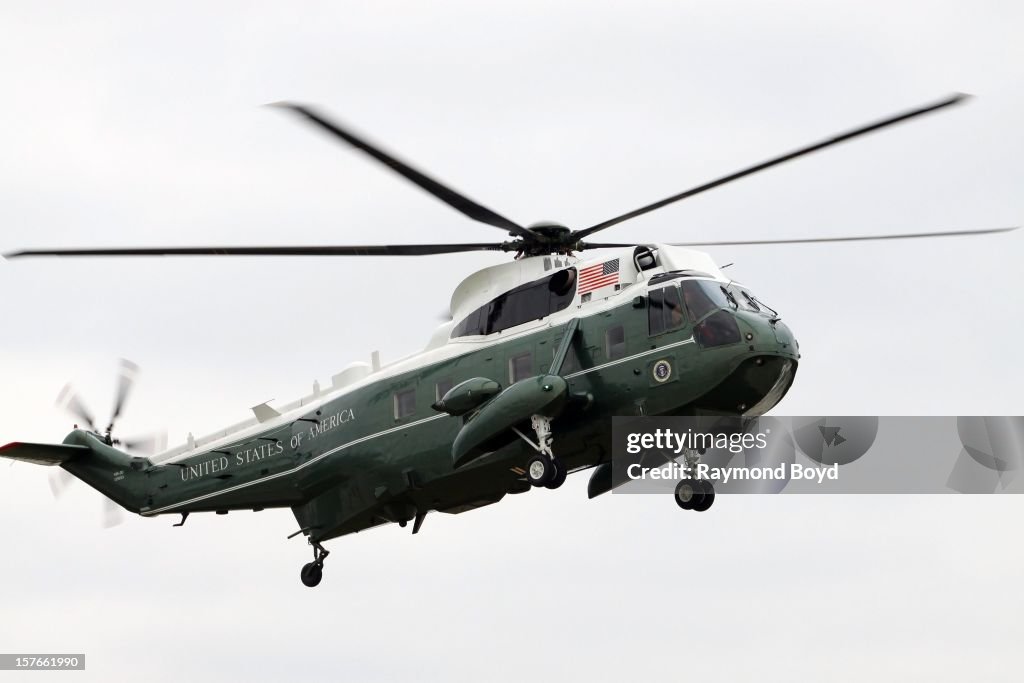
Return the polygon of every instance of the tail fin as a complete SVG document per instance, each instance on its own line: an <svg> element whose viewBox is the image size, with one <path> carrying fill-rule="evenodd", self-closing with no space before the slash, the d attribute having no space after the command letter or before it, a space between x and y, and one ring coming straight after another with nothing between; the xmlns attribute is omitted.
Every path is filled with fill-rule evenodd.
<svg viewBox="0 0 1024 683"><path fill-rule="evenodd" d="M131 512L138 512L146 496L145 488L146 470L153 465L147 458L134 457L109 446L92 434L81 430L77 430L70 433L62 445L15 442L0 447L0 456L20 461L49 466L58 465Z"/></svg>

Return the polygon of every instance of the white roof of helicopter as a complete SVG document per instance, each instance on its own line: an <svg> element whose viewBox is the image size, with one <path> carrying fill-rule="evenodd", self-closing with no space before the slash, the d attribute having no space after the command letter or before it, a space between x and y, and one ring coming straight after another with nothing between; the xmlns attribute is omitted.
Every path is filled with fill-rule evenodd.
<svg viewBox="0 0 1024 683"><path fill-rule="evenodd" d="M708 254L697 250L661 244L646 245L656 254L657 264L641 277L633 260L635 247L604 250L585 260L574 256L534 256L496 265L472 273L457 286L451 298L452 319L436 329L425 349L379 367L363 362L353 362L332 378L331 386L321 389L317 385L313 393L278 408L269 410L264 403L252 409L263 418L251 418L157 454L151 458L154 462L165 463L225 446L288 423L318 407L370 383L470 352L481 347L496 345L545 327L557 327L578 316L590 316L619 305L618 295L627 293L631 295L644 285L649 276L664 272L683 270L699 271L719 281L729 281ZM593 296L584 301L578 291L572 305L541 320L528 322L492 335L450 338L453 327L472 311L503 293L562 269L574 267L580 270L616 259L620 260L618 284L595 290Z"/></svg>
<svg viewBox="0 0 1024 683"><path fill-rule="evenodd" d="M620 261L620 283L633 283L637 273L633 258L635 247L602 250L600 254L584 259L573 256L535 256L500 264L479 270L465 278L456 288L451 298L450 309L453 319L458 321L480 306L503 293L523 284L537 280L549 272L567 267L575 267L580 270L588 266L605 262L617 257ZM661 244L646 245L658 253L658 266L653 272L664 272L678 270L693 270L702 272L722 281L727 279L707 253L692 249Z"/></svg>

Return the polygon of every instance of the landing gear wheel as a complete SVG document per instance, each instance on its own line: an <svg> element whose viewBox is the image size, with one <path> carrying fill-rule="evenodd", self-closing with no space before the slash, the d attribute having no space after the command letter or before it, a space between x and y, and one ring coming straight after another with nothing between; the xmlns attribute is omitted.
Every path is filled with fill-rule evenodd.
<svg viewBox="0 0 1024 683"><path fill-rule="evenodd" d="M545 455L541 454L536 454L527 461L526 474L527 479L534 487L541 487L545 486L555 478L557 474L557 469L552 459Z"/></svg>
<svg viewBox="0 0 1024 683"><path fill-rule="evenodd" d="M300 577L303 584L308 587L315 587L321 583L324 561L330 553L317 541L310 539L309 542L313 548L314 560L304 565L301 570Z"/></svg>
<svg viewBox="0 0 1024 683"><path fill-rule="evenodd" d="M323 564L316 562L310 562L303 566L300 574L302 583L308 587L315 587L322 581L322 572Z"/></svg>
<svg viewBox="0 0 1024 683"><path fill-rule="evenodd" d="M689 479L682 479L677 485L674 492L675 501L679 507L685 510L696 510L698 505L702 504L705 490L701 480Z"/></svg>
<svg viewBox="0 0 1024 683"><path fill-rule="evenodd" d="M697 483L701 484L702 492L699 502L695 503L692 509L698 512L702 512L707 510L713 505L715 498L715 493L714 488L711 482L706 480L701 480Z"/></svg>
<svg viewBox="0 0 1024 683"><path fill-rule="evenodd" d="M545 488L552 489L557 489L565 482L568 473L565 465L559 460L556 459L552 461L555 467L555 474L548 483L544 484Z"/></svg>

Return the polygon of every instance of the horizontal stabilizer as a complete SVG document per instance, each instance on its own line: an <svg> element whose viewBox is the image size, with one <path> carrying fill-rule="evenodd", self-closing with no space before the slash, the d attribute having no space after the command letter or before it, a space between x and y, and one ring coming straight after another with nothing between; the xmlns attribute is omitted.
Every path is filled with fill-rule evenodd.
<svg viewBox="0 0 1024 683"><path fill-rule="evenodd" d="M0 456L6 457L21 461L44 465L59 465L79 455L87 453L91 450L85 446L13 442L0 447Z"/></svg>

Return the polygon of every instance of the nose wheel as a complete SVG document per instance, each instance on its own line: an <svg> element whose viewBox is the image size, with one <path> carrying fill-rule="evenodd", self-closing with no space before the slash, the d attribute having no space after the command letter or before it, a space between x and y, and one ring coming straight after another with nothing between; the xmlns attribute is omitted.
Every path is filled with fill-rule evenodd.
<svg viewBox="0 0 1024 683"><path fill-rule="evenodd" d="M310 541L314 551L314 561L306 564L301 568L300 577L303 584L308 587L316 587L321 582L324 562L329 553L319 542Z"/></svg>

